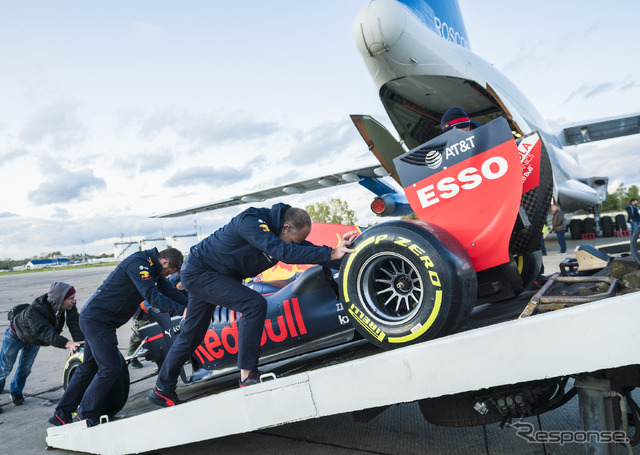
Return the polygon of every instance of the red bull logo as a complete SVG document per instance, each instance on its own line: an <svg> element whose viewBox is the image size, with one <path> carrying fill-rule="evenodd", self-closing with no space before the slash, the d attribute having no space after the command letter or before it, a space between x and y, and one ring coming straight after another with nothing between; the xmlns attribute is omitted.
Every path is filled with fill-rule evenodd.
<svg viewBox="0 0 640 455"><path fill-rule="evenodd" d="M264 346L267 342L280 343L288 339L306 335L307 331L297 298L283 301L284 314L278 316L274 319L266 319L260 345ZM231 313L230 324L217 331L211 327L207 332L202 343L194 352L202 364L222 359L226 355L236 355L238 351L238 331L235 311Z"/></svg>

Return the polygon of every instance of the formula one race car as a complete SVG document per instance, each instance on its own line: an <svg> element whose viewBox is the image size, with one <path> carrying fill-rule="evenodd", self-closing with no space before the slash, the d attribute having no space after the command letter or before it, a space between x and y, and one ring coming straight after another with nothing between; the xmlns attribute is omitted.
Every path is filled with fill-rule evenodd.
<svg viewBox="0 0 640 455"><path fill-rule="evenodd" d="M262 338L261 364L292 358L363 338L377 347L389 349L444 336L458 330L476 304L512 297L523 290L537 275L541 266L540 237L552 190L552 180L548 156L536 133L522 139L518 146L505 119L500 118L469 132L452 130L394 159L394 171L398 174L417 220L400 220L381 223L363 231L353 244L355 252L344 257L339 273L317 266L284 279L264 281L255 279L246 284L267 297L268 311ZM236 371L238 313L219 307L201 344L191 356L192 375L182 374L185 384ZM140 354L160 365L180 325L180 318L159 320L142 328L139 335L146 341ZM123 380L119 389L120 399L107 400L111 407L103 412L113 415L123 407L128 393L128 372L123 359ZM335 225L337 230L327 236L325 242L311 241L334 246L341 233L351 230L351 226ZM70 358L65 369L65 385L79 363L82 353Z"/></svg>
<svg viewBox="0 0 640 455"><path fill-rule="evenodd" d="M348 318L338 297L337 286L333 274L337 272L325 267L315 266L303 271L288 279L272 281L249 281L247 285L264 295L268 302L268 309L261 344L261 364L271 363L351 342L358 337ZM181 378L187 385L238 371L236 367L238 347L238 336L237 321L240 316L235 312L222 307L216 307L211 324L202 342L191 355L191 373L188 377L182 370ZM142 343L133 355L122 359L122 372L118 383L111 392L102 410L102 414L113 416L123 408L129 392L129 376L127 364L136 357L161 365L169 348L180 330L182 317L152 311L148 313L155 322L140 328L139 332ZM81 349L69 358L65 366L63 379L65 388L83 359L83 350Z"/></svg>

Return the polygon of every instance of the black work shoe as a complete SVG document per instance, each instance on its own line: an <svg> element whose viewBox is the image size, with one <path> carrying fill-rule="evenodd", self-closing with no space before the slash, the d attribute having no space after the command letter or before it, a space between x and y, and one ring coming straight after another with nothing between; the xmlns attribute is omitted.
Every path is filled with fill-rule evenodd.
<svg viewBox="0 0 640 455"><path fill-rule="evenodd" d="M135 358L130 362L129 366L132 368L137 369L143 368L143 366L141 362L136 358Z"/></svg>
<svg viewBox="0 0 640 455"><path fill-rule="evenodd" d="M239 387L245 387L257 384L263 381L259 378L264 374L256 368L254 368L249 374L245 380L239 380ZM268 377L263 380L270 380L274 378L273 374L270 373Z"/></svg>
<svg viewBox="0 0 640 455"><path fill-rule="evenodd" d="M12 401L15 406L19 406L23 404L25 400L23 394L21 393L14 393L16 394L11 394Z"/></svg>
<svg viewBox="0 0 640 455"><path fill-rule="evenodd" d="M178 397L175 391L169 392L161 391L158 387L154 387L154 388L147 397L147 401L162 407L169 407L178 405L184 403Z"/></svg>
<svg viewBox="0 0 640 455"><path fill-rule="evenodd" d="M98 418L88 418L84 419L82 418L76 414L73 418L73 422L79 422L83 421L86 423L87 427L93 427L99 425L100 422Z"/></svg>
<svg viewBox="0 0 640 455"><path fill-rule="evenodd" d="M72 423L74 419L70 416L64 416L57 414L59 413L54 412L50 418L48 420L49 423L55 426L60 426Z"/></svg>

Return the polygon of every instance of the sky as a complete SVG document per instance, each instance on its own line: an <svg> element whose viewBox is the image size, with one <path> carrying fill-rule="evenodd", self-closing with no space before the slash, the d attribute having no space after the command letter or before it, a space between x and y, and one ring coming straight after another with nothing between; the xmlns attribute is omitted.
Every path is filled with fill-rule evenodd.
<svg viewBox="0 0 640 455"><path fill-rule="evenodd" d="M305 2L291 0L230 2L217 0L84 2L77 0L0 2L0 182L0 258L23 259L60 250L63 255L113 253L115 242L188 234L208 235L247 206L169 219L157 219L150 216L207 203L244 193L332 173L377 164L349 119L349 114L369 114L392 129L352 37L352 22L367 0L332 0ZM557 132L567 124L640 112L640 61L638 57L640 1L536 1L523 10L524 2L459 0L472 50L510 78L528 97ZM594 175L609 175L610 186L640 184L639 135L576 147L581 164ZM361 225L378 221L368 208L373 195L356 184L283 198L282 202L301 207L339 197L355 209ZM196 236L184 238L185 245L195 241Z"/></svg>

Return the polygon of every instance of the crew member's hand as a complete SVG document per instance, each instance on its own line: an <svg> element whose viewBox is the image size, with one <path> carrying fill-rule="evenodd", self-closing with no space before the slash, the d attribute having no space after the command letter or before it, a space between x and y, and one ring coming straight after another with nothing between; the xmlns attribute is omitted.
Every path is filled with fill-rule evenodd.
<svg viewBox="0 0 640 455"><path fill-rule="evenodd" d="M357 236L358 231L354 230L344 234L340 243L337 247L332 249L330 259L334 260L343 258L345 254L354 252L354 249L349 248Z"/></svg>
<svg viewBox="0 0 640 455"><path fill-rule="evenodd" d="M65 348L69 348L69 356L73 355L73 354L80 346L84 344L84 341L74 342L76 341L69 341L65 344Z"/></svg>

